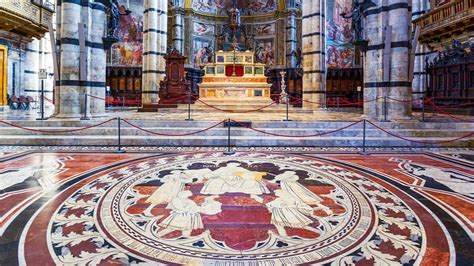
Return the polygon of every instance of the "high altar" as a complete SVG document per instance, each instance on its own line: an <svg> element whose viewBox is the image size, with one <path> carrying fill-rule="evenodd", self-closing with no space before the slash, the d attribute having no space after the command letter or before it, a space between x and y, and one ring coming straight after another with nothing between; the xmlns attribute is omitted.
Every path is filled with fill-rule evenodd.
<svg viewBox="0 0 474 266"><path fill-rule="evenodd" d="M199 85L200 89L200 96L207 98L252 98L269 99L271 84L267 84L267 78L264 74L265 68L264 64L255 63L254 53L249 51L243 52L228 52L218 51L215 56L215 63L206 64L204 68L205 74L203 78L203 82Z"/></svg>

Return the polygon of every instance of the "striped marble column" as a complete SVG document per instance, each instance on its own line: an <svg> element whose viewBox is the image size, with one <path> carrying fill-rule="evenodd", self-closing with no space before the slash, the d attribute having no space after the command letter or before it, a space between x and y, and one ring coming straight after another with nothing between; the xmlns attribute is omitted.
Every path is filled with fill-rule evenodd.
<svg viewBox="0 0 474 266"><path fill-rule="evenodd" d="M157 0L145 0L144 21L144 39L143 43L144 47L143 60L142 81L143 91L142 101L144 104L149 103L157 103L159 99L158 93L160 80L164 78L165 71L165 62L163 57L166 53L167 47L167 13L168 5L167 1Z"/></svg>
<svg viewBox="0 0 474 266"><path fill-rule="evenodd" d="M23 80L23 90L21 95L34 97L32 98L37 99L39 90L39 81L38 77L40 54L40 40L34 39L26 45L24 61Z"/></svg>
<svg viewBox="0 0 474 266"><path fill-rule="evenodd" d="M81 117L82 107L84 97L83 96L86 91L80 86L79 77L80 71L79 66L80 51L79 44L78 23L82 22L81 17L82 9L81 5L73 2L63 1L61 4L61 23L60 40L61 44L60 48L61 52L60 59L60 75L58 97L57 103L60 107L57 117L68 118Z"/></svg>
<svg viewBox="0 0 474 266"><path fill-rule="evenodd" d="M87 80L89 81L87 85L88 94L94 97L89 97L89 106L88 110L93 117L101 116L105 116L105 104L104 100L106 96L106 51L103 46L102 39L107 33L106 16L106 7L101 3L96 3L91 4L89 10L91 15L91 19L89 23L88 39L90 44L88 48L88 63Z"/></svg>
<svg viewBox="0 0 474 266"><path fill-rule="evenodd" d="M96 99L91 101L91 97L88 97L87 106L85 106L85 94L93 95L104 98L105 94L105 70L106 56L102 40L105 35L106 30L105 23L105 6L97 2L90 2L86 5L82 5L78 2L74 1L63 1L61 4L61 15L60 30L59 34L61 43L60 48L61 52L60 57L60 79L57 94L57 105L59 105L59 110L56 117L67 118L74 118L84 116L84 108L90 116L103 116L105 108L105 101ZM79 43L79 24L84 25L84 34L86 50L84 55L86 59L83 67L85 71L85 79L81 80L80 73L81 64L80 59L81 53Z"/></svg>
<svg viewBox="0 0 474 266"><path fill-rule="evenodd" d="M424 45L419 43L415 54L414 73L412 84L413 90L413 94L414 98L421 98L426 89L426 81L427 77L426 66L426 60L427 56L431 53L428 47ZM427 13L429 9L429 0L413 0L412 15L413 20Z"/></svg>
<svg viewBox="0 0 474 266"><path fill-rule="evenodd" d="M297 49L298 45L297 36L297 10L295 9L289 9L288 11L286 23L286 47L287 67L290 68L296 68L297 61L296 54Z"/></svg>
<svg viewBox="0 0 474 266"><path fill-rule="evenodd" d="M54 99L53 98L54 81L53 70L53 58L51 50L51 44L48 32L40 41L40 52L39 56L40 58L39 69L46 69L48 72L48 78L44 80L44 87L45 97L50 100ZM52 106L52 102L45 100L45 106ZM41 89L40 85L38 89Z"/></svg>
<svg viewBox="0 0 474 266"><path fill-rule="evenodd" d="M173 13L172 17L173 19L173 39L172 39L174 46L180 53L184 54L184 38L185 40L184 31L184 16L185 12L183 8L179 6L175 6L172 11Z"/></svg>
<svg viewBox="0 0 474 266"><path fill-rule="evenodd" d="M322 102L324 99L323 95L324 93L323 78L325 65L324 62L324 46L323 44L325 40L323 24L324 24L324 1L314 0L316 1L303 1L302 12L303 10L302 25L303 64L304 75L303 78L303 98L308 101L315 102ZM304 102L303 105L304 108L313 109L313 110L319 107L321 105Z"/></svg>
<svg viewBox="0 0 474 266"><path fill-rule="evenodd" d="M56 57L59 75L60 75L61 69L61 30L62 29L61 22L62 18L61 13L62 15L62 10L61 6L62 2L58 0L56 5L55 26L56 49ZM60 112L61 107L59 103L60 93L60 82L58 81L59 82L54 81L54 97L55 107L54 111L53 116L57 116Z"/></svg>
<svg viewBox="0 0 474 266"><path fill-rule="evenodd" d="M388 99L388 109L387 118L390 120L402 120L411 118L411 106L412 94L411 83L409 80L409 56L411 44L411 0L396 0L392 1L379 0L377 1L372 1L378 5L366 11L364 34L365 39L369 41L364 63L364 99L366 102L364 105L364 113L367 118L383 120L384 116L384 110L383 97L391 98L395 100ZM386 33L385 29L390 26L392 30L387 34L391 34L391 46L388 53L384 55ZM384 60L389 60L391 64L385 64L388 66L384 71ZM376 101L371 101L377 98L381 98Z"/></svg>

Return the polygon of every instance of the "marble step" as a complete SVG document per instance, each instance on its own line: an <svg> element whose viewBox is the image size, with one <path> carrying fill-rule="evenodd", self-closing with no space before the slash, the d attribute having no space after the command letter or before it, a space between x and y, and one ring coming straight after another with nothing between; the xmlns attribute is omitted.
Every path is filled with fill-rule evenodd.
<svg viewBox="0 0 474 266"><path fill-rule="evenodd" d="M246 136L231 139L231 146L249 147L268 146L295 147L358 147L362 146L362 138L346 137L319 137L303 139L292 139L276 137ZM117 136L73 136L69 135L49 136L11 136L2 136L1 140L1 145L21 145L34 146L51 145L74 146L117 146ZM140 136L122 136L121 144L127 146L227 146L227 136L200 136L178 137ZM439 145L408 143L402 140L395 139L390 137L370 137L366 139L366 145L372 147L474 147L474 141L470 140L462 140L451 143ZM424 141L441 141L446 140L446 138L423 138Z"/></svg>
<svg viewBox="0 0 474 266"><path fill-rule="evenodd" d="M432 129L421 129L417 130L409 129L390 129L390 132L401 136L413 138L439 137L450 138L454 138L467 135L473 130L459 129L442 130ZM334 131L334 129L326 128L296 128L292 129L284 128L255 128L258 130L281 135L296 136L304 136ZM117 135L117 127L98 127L71 133L71 135L90 136ZM185 134L191 132L200 130L205 128L198 128L162 127L151 127L145 126L144 129L155 132L166 134ZM10 127L8 128L0 128L0 136L11 135L21 136L26 135L36 136L43 135L56 135L56 133L38 132L30 131ZM360 125L350 128L328 134L328 136L362 137L363 131ZM246 136L258 136L267 137L271 135L244 128L231 128L231 135L235 137ZM210 130L196 134L200 136L226 136L228 133L228 129L222 126L219 126ZM130 135L154 135L124 124L121 128L121 134L125 136ZM59 131L79 129L77 127L31 127L32 129L52 131ZM369 137L385 136L386 134L375 128L368 126L365 134ZM60 135L65 133L57 133Z"/></svg>
<svg viewBox="0 0 474 266"><path fill-rule="evenodd" d="M281 129L312 129L316 130L325 129L337 129L348 125L356 121L313 121L309 122L297 121L257 121L252 123L253 128L263 128L268 129L272 128ZM418 121L405 121L401 122L374 122L384 129L404 129L421 130L425 129L440 130L461 130L474 131L474 123L462 123L452 122L446 123L436 122L428 122L422 123ZM206 128L217 123L219 121L193 121L175 120L141 119L137 120L133 119L127 119L137 126L143 127L164 128L182 128L187 130L191 129ZM110 118L100 120L87 120L89 121L52 119L44 121L30 120L13 120L7 121L13 124L28 127L32 127L45 128L49 127L64 128L72 128L85 127L98 124ZM106 127L115 128L118 121L111 121L99 127L100 128ZM9 128L11 127L0 123L0 130ZM244 118L240 121L249 121Z"/></svg>

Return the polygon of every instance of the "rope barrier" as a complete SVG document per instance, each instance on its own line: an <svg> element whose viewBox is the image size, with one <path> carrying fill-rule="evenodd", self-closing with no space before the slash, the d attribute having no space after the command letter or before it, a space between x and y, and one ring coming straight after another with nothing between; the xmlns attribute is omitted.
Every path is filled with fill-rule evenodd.
<svg viewBox="0 0 474 266"><path fill-rule="evenodd" d="M409 139L405 137L398 135L382 128L374 123L370 121L366 121L370 124L376 128L389 135L396 138L404 140L409 142L423 144L429 144L433 145L440 144L444 144L448 143L453 142L474 136L474 132L472 132L464 136L459 137L454 139L442 141L437 141L439 142L433 141L435 142L427 141L421 141Z"/></svg>
<svg viewBox="0 0 474 266"><path fill-rule="evenodd" d="M440 108L445 109L452 108L456 108L467 107L474 106L474 103L467 103L465 104L452 105L444 106L437 106ZM432 103L432 98L431 101Z"/></svg>
<svg viewBox="0 0 474 266"><path fill-rule="evenodd" d="M104 101L109 104L115 104L134 105L140 105L142 102L140 100L130 101L113 100L109 100L93 95L88 94L88 96L90 96L92 98ZM159 104L166 103L170 103L179 100L181 100L187 97L187 95L183 95L181 96L169 99L163 100L161 100Z"/></svg>
<svg viewBox="0 0 474 266"><path fill-rule="evenodd" d="M336 130L329 131L327 132L309 135L297 136L285 135L281 134L271 133L266 131L253 128L242 123L234 120L231 120L236 123L240 126L257 132L273 136L291 138L304 138L317 137L326 135L338 132L338 131L342 131L358 124L362 122L363 120L358 121L353 123L349 125Z"/></svg>
<svg viewBox="0 0 474 266"><path fill-rule="evenodd" d="M436 110L442 114L447 116L453 119L463 122L471 123L474 122L474 120L471 120L460 118L449 113L445 111L441 108L436 105L430 100L429 102L426 102L435 108Z"/></svg>
<svg viewBox="0 0 474 266"><path fill-rule="evenodd" d="M272 102L272 103L262 107L254 110L242 111L227 110L219 108L215 106L209 104L199 99L196 100L198 101L209 107L219 111L230 113L248 113L253 112L260 111L276 104L276 102Z"/></svg>
<svg viewBox="0 0 474 266"><path fill-rule="evenodd" d="M290 98L298 100L302 102L306 102L308 103L322 105L322 103L320 102L315 102L303 99L304 98L293 97L295 96L289 96Z"/></svg>
<svg viewBox="0 0 474 266"><path fill-rule="evenodd" d="M402 100L389 97L387 97L387 99L397 102L406 103L410 103L416 101L424 100L424 98L413 99L409 100Z"/></svg>
<svg viewBox="0 0 474 266"><path fill-rule="evenodd" d="M189 136L198 134L212 129L224 123L226 121L224 120L207 128L193 132L189 133L181 134L168 134L151 131L138 126L134 124L127 120L123 119L122 121L132 127L147 133L160 136L169 136L174 137Z"/></svg>
<svg viewBox="0 0 474 266"><path fill-rule="evenodd" d="M0 119L0 123L24 130L33 132L46 133L70 133L77 132L97 127L103 125L112 121L116 119L117 118L113 118L106 121L90 126L80 128L71 130L42 130L25 127L1 120Z"/></svg>

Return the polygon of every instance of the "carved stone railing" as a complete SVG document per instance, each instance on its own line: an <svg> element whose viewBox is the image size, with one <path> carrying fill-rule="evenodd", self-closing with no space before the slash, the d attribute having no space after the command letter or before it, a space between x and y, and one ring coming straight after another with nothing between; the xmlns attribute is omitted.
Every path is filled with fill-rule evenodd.
<svg viewBox="0 0 474 266"><path fill-rule="evenodd" d="M52 2L44 0L9 0L5 1L0 1L0 16L0 20L8 20L9 24L12 25L18 24L14 28L17 29L22 28L23 24L26 30L36 30L40 34L41 34L47 31L48 25L52 19L54 11L54 5ZM26 29L26 27L34 27L30 29ZM30 22L26 24L25 22Z"/></svg>
<svg viewBox="0 0 474 266"><path fill-rule="evenodd" d="M413 23L421 28L421 34L430 31L446 27L463 20L467 21L470 19L474 18L474 0L456 0L441 6L418 18Z"/></svg>

